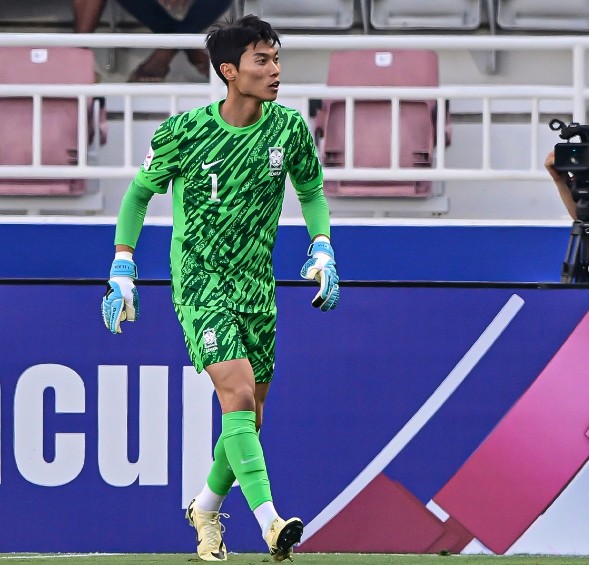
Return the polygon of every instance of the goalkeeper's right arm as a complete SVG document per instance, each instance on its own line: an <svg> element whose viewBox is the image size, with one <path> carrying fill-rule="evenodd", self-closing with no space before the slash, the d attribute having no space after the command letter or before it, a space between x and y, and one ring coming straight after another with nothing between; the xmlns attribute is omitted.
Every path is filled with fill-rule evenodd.
<svg viewBox="0 0 589 565"><path fill-rule="evenodd" d="M105 325L113 334L121 333L120 322L125 321L134 321L138 319L139 309L139 297L134 282L138 277L137 268L133 260L133 253L143 225L149 201L154 193L133 181L129 187L122 201L117 223L115 238L115 258L112 264L106 292L102 301L102 315Z"/></svg>

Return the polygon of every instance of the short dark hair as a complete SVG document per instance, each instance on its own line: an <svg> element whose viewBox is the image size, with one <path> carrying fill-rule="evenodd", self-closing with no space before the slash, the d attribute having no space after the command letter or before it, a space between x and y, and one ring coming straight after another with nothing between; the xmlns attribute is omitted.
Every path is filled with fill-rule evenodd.
<svg viewBox="0 0 589 565"><path fill-rule="evenodd" d="M213 26L206 36L206 46L214 69L216 73L227 86L228 82L220 71L220 67L222 63L234 64L238 70L241 56L245 51L248 45L264 41L272 47L276 44L281 45L278 35L269 23L254 15L249 14L235 21L229 20Z"/></svg>

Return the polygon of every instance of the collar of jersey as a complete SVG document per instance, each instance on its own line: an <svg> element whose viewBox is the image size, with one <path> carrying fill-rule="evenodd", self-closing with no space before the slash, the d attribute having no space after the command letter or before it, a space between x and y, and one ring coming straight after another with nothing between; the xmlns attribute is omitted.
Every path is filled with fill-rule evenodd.
<svg viewBox="0 0 589 565"><path fill-rule="evenodd" d="M220 110L220 105L225 100L221 100L213 103L211 106L213 117L220 127L233 134L245 134L258 129L268 116L268 110L266 102L262 104L262 115L259 120L249 126L241 127L236 127L229 124L221 117Z"/></svg>

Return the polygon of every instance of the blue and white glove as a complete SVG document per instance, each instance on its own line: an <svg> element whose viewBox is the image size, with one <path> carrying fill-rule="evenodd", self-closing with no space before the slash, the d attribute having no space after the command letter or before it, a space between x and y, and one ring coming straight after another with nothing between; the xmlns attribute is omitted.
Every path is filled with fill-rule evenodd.
<svg viewBox="0 0 589 565"><path fill-rule="evenodd" d="M333 249L329 242L325 241L315 241L309 246L308 254L311 258L304 264L301 270L301 276L305 279L318 281L320 285L319 291L312 301L312 306L320 309L325 312L336 308L340 297L339 278L336 271L336 266Z"/></svg>
<svg viewBox="0 0 589 565"><path fill-rule="evenodd" d="M101 308L104 325L114 334L121 333L120 322L125 321L134 321L138 319L139 311L139 297L133 281L137 278L137 269L130 252L117 252L110 271L110 278L107 284L107 290L103 298Z"/></svg>

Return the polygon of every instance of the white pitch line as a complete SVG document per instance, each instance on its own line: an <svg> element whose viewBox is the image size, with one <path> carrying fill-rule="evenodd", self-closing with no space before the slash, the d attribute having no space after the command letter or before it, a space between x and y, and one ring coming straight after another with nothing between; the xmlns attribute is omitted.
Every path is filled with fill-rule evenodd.
<svg viewBox="0 0 589 565"><path fill-rule="evenodd" d="M0 560L25 559L45 559L78 558L100 557L105 556L109 556L124 555L120 553L67 553L61 554L47 554L43 555L31 554L7 555L0 555Z"/></svg>
<svg viewBox="0 0 589 565"><path fill-rule="evenodd" d="M389 464L428 422L443 405L486 353L511 322L523 305L525 301L519 296L514 293L472 346L454 368L425 402L383 449L345 489L312 520L305 527L302 543L310 538L344 508L380 473L386 468Z"/></svg>

